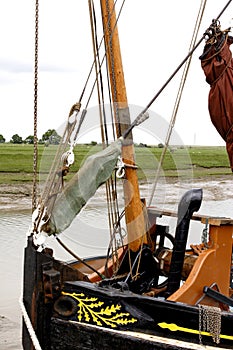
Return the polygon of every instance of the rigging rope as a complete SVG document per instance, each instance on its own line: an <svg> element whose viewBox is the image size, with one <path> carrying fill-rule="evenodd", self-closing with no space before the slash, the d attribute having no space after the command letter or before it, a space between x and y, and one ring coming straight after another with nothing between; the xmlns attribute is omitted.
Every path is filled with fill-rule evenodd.
<svg viewBox="0 0 233 350"><path fill-rule="evenodd" d="M54 187L54 181L59 169L60 163L60 158L64 151L70 139L71 134L74 130L76 123L76 119L75 117L75 121L71 124L68 119L67 127L64 133L63 138L64 141L55 158L52 168L52 174L50 171L49 178L49 183L44 192L44 196L45 202L52 198L52 203L53 203L55 199L58 192L62 185L62 180L59 184L59 180L57 183L57 186ZM188 55L182 62L176 70L160 90L153 98L145 108L140 114L144 114L150 106L155 100L182 66L185 62L191 55L204 38L204 35L191 51L190 51ZM217 18L219 18L225 10L232 0L230 0L221 12ZM84 92L86 88L86 83L80 97L80 101L82 99ZM86 112L85 110L81 117L82 121ZM131 126L138 125L134 121ZM37 115L35 115L35 126L37 119ZM100 65L101 66L105 57L105 55ZM115 26L119 18L119 15L117 19ZM95 81L92 91L94 90ZM37 95L37 87L35 90ZM34 158L37 159L37 154ZM78 128L80 128L80 124ZM52 204L51 207L54 205ZM77 118L77 112L76 116ZM77 137L77 131L76 134ZM38 22L37 25L38 27ZM37 38L38 40L38 35ZM38 46L38 41L37 44Z"/></svg>
<svg viewBox="0 0 233 350"><path fill-rule="evenodd" d="M56 199L58 194L60 193L63 186L63 174L67 171L64 169L63 171L64 165L61 159L64 159L66 149L71 139L72 134L75 130L77 122L77 117L79 110L81 106L81 101L85 92L94 64L93 63L80 97L79 102L72 107L68 117L68 121L61 139L62 140L58 148L48 175L40 201L36 207L36 200L34 205L34 209L38 208L37 218L34 225L34 232L40 232L40 228L49 218ZM76 143L76 139L81 126L86 114L86 109L88 105L96 83L95 81L92 88L86 107L82 112L76 131L74 140L69 148L72 153L74 147ZM100 69L105 59L105 54L100 65L99 63ZM38 41L36 41L37 45L35 50L37 58ZM119 14L116 20L115 27L118 21L120 13ZM123 1L120 12L122 10L125 0ZM34 158L37 162L37 153ZM36 79L37 77L37 73L38 68L36 68ZM38 22L36 22L36 28L38 28ZM37 83L36 85L36 97L37 95ZM34 119L36 124L36 113ZM100 44L99 46L97 52L100 50ZM38 40L38 31L36 37ZM111 192L115 193L115 189ZM114 6L114 8L117 1L116 0ZM116 197L114 193L114 199ZM117 218L120 216L118 214ZM103 37L101 41L103 41ZM37 109L37 103L36 106Z"/></svg>
<svg viewBox="0 0 233 350"><path fill-rule="evenodd" d="M122 242L122 234L119 210L118 200L116 186L116 175L115 178L111 177L108 181L108 185L109 189L107 192L107 198L108 208L110 227L110 238L111 246L108 247L108 252L111 248L111 255L114 266L115 272L119 267L119 261L117 252L118 248L116 234L118 232L120 236ZM106 0L106 6L108 14L108 18L107 25L108 33L104 32L104 36L109 37L109 41L108 44L110 48L110 52L112 52L112 38L121 12L119 13L115 23L111 31L111 22L114 11L116 5L116 1L112 10L110 12L109 4L108 0ZM113 112L114 107L112 103L112 99L110 91L110 73L107 68L109 64L106 59L106 70L108 73L107 78L108 76L108 83L109 97L111 109L112 127L114 131L114 124L113 120L114 110ZM115 78L115 73L113 64L111 64L112 70L111 74L113 81ZM113 101L115 100L116 92L115 82L114 81ZM107 49L106 41L105 42L105 53ZM114 136L117 134L117 130L113 132ZM121 11L124 4L124 0L121 7ZM108 265L106 260L105 268ZM111 60L113 59L111 53ZM119 123L116 124L119 125ZM107 257L108 260L108 254Z"/></svg>
<svg viewBox="0 0 233 350"><path fill-rule="evenodd" d="M96 19L94 5L93 0L88 0L89 5L89 9L91 26L92 38L93 51L94 57L94 62L96 78L96 83L98 99L99 112L100 120L101 136L103 145L105 146L106 142L108 145L108 140L106 120L106 116L104 106L103 80L102 77L102 69L100 65L99 54L98 46L97 31ZM102 105L102 110L101 108Z"/></svg>
<svg viewBox="0 0 233 350"><path fill-rule="evenodd" d="M160 173L165 156L168 148L171 136L175 123L180 103L185 84L190 66L192 58L192 55L190 55L186 62L180 83L174 106L173 111L170 122L166 137L164 146L160 159L157 170L155 179L153 185L150 198L148 204L148 206L150 206L152 202L154 195L158 182ZM198 14L193 33L189 49L191 52L195 45L202 20L207 1L208 0L202 0L201 3Z"/></svg>
<svg viewBox="0 0 233 350"><path fill-rule="evenodd" d="M102 143L104 148L108 145L108 134L106 114L105 105L105 101L103 81L102 76L102 69L99 54L99 49L97 34L97 26L95 12L94 4L93 0L89 0L89 8L91 24L92 36L93 49L95 66L96 79L95 80L97 89L99 110L101 130ZM115 259L111 259L118 264L118 259L116 239L115 234L114 235L115 230L116 222L119 222L119 211L117 198L116 193L116 181L115 183L112 176L105 184L106 188L106 194L108 214L108 218L110 234L110 240L112 244L112 258L115 256ZM110 95L110 87L108 83L108 98ZM110 107L111 114L112 116L112 111ZM111 20L108 18L108 22ZM120 225L118 228L120 229Z"/></svg>
<svg viewBox="0 0 233 350"><path fill-rule="evenodd" d="M94 60L89 71L84 87L79 100L81 102L82 99L87 87L89 81L95 64L95 60ZM95 79L88 97L85 107L86 110L88 106L96 84L96 79ZM112 34L113 34L118 22L120 16L124 5L125 4L125 0L123 0L122 4L119 10L115 25L113 29ZM104 40L105 33L103 33L103 35L100 41L100 43L97 50L99 52ZM118 0L116 0L113 7L112 11L108 20L109 22L115 8L116 4ZM102 59L100 64L100 68L101 68L106 57L106 53L105 53Z"/></svg>
<svg viewBox="0 0 233 350"><path fill-rule="evenodd" d="M178 72L184 64L188 59L194 52L202 42L205 38L205 32L200 39L193 48L186 56L182 61L160 89L154 96L142 111L140 114L143 114L148 111L148 110L154 102L159 96L167 86L173 78ZM225 11L232 1L233 0L229 0L217 17L216 20L218 20L222 15Z"/></svg>
<svg viewBox="0 0 233 350"><path fill-rule="evenodd" d="M73 132L76 125L77 112L76 111L75 120L73 123L69 123L69 118L71 118L71 115L69 114L68 122L62 138L63 142L59 148L52 165L51 170L48 176L49 183L45 186L45 191L44 189L43 198L47 201L49 197L50 199L51 192L56 175L60 165L60 158L61 156L64 152L70 140L72 132ZM93 85L86 105L81 116L77 131L76 132L74 141L74 143L78 135L78 131L79 131L84 118L86 114L86 110L90 101L91 96L94 90L95 85L96 83L96 79ZM92 70L94 66L94 62L93 62L82 92L78 102L79 108L81 105L81 101L85 92ZM101 63L101 66L104 60L105 56L104 57ZM100 45L99 45L98 50L99 52L100 46ZM118 15L117 22L119 18L119 16ZM103 39L103 37L101 41L102 43Z"/></svg>
<svg viewBox="0 0 233 350"><path fill-rule="evenodd" d="M88 264L85 260L81 258L76 254L69 248L63 243L59 237L56 237L57 242L71 255L78 261L83 264L90 269L95 273L102 279L103 279L106 277L103 275L90 264Z"/></svg>

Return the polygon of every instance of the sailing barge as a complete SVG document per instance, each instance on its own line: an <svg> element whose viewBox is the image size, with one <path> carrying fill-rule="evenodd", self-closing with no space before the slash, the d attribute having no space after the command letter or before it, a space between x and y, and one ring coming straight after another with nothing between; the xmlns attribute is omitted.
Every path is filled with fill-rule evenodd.
<svg viewBox="0 0 233 350"><path fill-rule="evenodd" d="M33 213L32 227L29 233L25 250L22 310L23 314L23 350L36 349L50 350L119 349L202 349L204 344L206 349L222 348L233 349L233 305L232 246L233 220L228 218L205 216L197 214L202 202L202 189L191 189L184 194L180 201L177 213L168 211L164 212L155 207L149 206L140 195L134 156L132 129L149 117L144 110L132 124L130 118L121 59L113 0L100 0L101 7L106 56L112 95L112 103L116 129L117 140L97 154L88 158L82 167L66 185L63 181L73 163L73 148L76 144L76 135L86 114L86 109L82 112L78 123L81 101L72 107L62 139L42 194ZM115 171L123 180L125 207L123 214L116 217L110 239L110 247L106 255L89 259L82 259L65 247L58 234L66 229L101 184L106 183L109 193L114 193L114 202L117 197L113 183ZM231 41L227 31L220 31L218 21L214 21L208 33L208 41L201 58L204 71L208 73L208 64L214 60L220 67L222 50L227 50L228 61L223 63L221 77L233 67L229 49ZM200 244L186 248L191 220L199 221L208 229L208 238ZM54 258L52 249L46 245L46 235L54 235L57 241L76 258L70 262L64 262ZM166 215L177 217L176 233L171 236L168 226L159 224L159 218ZM97 52L98 48L93 19L93 41L97 84L100 77L101 66ZM120 232L119 226L123 215L125 217L127 236L120 241L115 240L114 234ZM90 12L92 20L95 15L93 1L89 1ZM233 99L231 95L230 112L233 117ZM230 144L229 133L223 133L226 140ZM167 238L171 241L170 248L166 244ZM120 156L120 167L115 169Z"/></svg>

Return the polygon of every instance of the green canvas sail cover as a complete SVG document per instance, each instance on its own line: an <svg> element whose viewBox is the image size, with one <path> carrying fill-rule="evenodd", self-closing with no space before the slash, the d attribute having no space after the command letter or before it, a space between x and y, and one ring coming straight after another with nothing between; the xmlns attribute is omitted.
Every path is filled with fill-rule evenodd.
<svg viewBox="0 0 233 350"><path fill-rule="evenodd" d="M105 149L87 158L80 170L76 173L58 197L54 205L49 221L43 229L45 231L50 235L62 232L68 227L69 227L73 220L87 202L95 193L99 186L108 180L112 173L116 165L118 157L121 153L121 140L117 140Z"/></svg>

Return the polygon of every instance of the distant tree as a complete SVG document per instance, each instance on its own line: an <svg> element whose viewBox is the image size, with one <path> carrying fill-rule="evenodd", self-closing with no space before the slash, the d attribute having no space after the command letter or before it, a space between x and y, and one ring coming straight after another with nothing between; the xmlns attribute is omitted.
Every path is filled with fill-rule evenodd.
<svg viewBox="0 0 233 350"><path fill-rule="evenodd" d="M164 147L163 143L159 143L158 146L158 148L164 148Z"/></svg>
<svg viewBox="0 0 233 350"><path fill-rule="evenodd" d="M42 136L42 141L44 141L44 142L49 140L50 137L55 131L56 133L55 129L48 129Z"/></svg>
<svg viewBox="0 0 233 350"><path fill-rule="evenodd" d="M48 144L59 144L61 139L61 136L58 135L55 129L50 129L46 131L42 136L42 141L47 143Z"/></svg>
<svg viewBox="0 0 233 350"><path fill-rule="evenodd" d="M97 142L95 141L91 141L91 145L94 146L98 145L97 144Z"/></svg>
<svg viewBox="0 0 233 350"><path fill-rule="evenodd" d="M0 136L0 143L5 143L5 139L1 133Z"/></svg>
<svg viewBox="0 0 233 350"><path fill-rule="evenodd" d="M34 142L34 136L30 135L24 140L24 143L31 144L35 143Z"/></svg>
<svg viewBox="0 0 233 350"><path fill-rule="evenodd" d="M14 134L11 139L10 142L14 144L22 144L23 142L22 136L21 138L18 134Z"/></svg>

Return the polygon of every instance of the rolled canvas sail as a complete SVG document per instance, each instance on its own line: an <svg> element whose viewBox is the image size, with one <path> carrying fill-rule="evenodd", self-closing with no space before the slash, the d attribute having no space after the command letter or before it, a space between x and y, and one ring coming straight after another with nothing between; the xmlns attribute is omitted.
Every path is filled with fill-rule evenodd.
<svg viewBox="0 0 233 350"><path fill-rule="evenodd" d="M80 170L76 173L58 197L53 208L49 221L45 230L49 234L54 234L62 232L68 227L69 227L73 220L87 202L95 193L99 186L108 180L112 173L116 165L118 157L121 153L121 140L117 140L105 149L87 158Z"/></svg>
<svg viewBox="0 0 233 350"><path fill-rule="evenodd" d="M204 53L201 57L201 62L202 68L206 76L206 80L211 87L209 94L209 111L212 122L219 133L225 142L232 171L233 171L233 61L230 46L233 42L233 37L226 35L223 31L222 35L218 36L214 44L207 44L204 49Z"/></svg>

